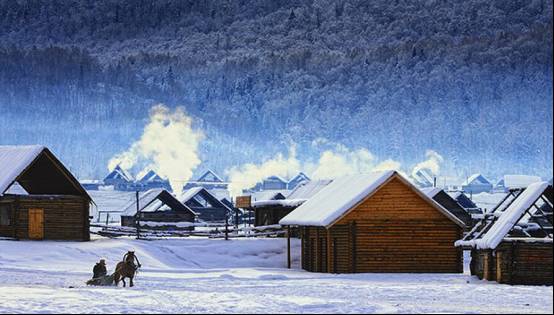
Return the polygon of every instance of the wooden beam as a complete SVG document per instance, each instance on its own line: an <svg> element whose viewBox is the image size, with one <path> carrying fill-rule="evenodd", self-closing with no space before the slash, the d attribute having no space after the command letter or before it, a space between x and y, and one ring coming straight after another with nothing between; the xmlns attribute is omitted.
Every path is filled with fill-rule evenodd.
<svg viewBox="0 0 554 315"><path fill-rule="evenodd" d="M331 262L332 264L331 239L331 233L330 229L327 229L326 241L326 247L327 267L327 271L328 273L332 273Z"/></svg>

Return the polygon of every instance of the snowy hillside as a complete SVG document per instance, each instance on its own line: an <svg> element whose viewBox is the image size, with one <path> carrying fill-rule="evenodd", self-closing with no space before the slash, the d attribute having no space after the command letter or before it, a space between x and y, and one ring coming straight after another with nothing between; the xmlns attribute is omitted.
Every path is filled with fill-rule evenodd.
<svg viewBox="0 0 554 315"><path fill-rule="evenodd" d="M201 148L204 165L221 172L232 165L260 160L287 150L291 142L297 143L299 155L308 159L316 154L310 144L319 137L354 148L365 147L382 159L392 158L409 165L430 148L450 159L459 172L482 172L494 177L511 172L548 176L552 171L552 2L544 0L524 1L342 1L320 0L277 1L106 1L95 3L74 0L52 1L0 1L0 126L0 143L41 143L49 146L62 157L81 178L102 178L109 159L139 137L150 107L161 101L171 106L184 105L207 136Z"/></svg>
<svg viewBox="0 0 554 315"><path fill-rule="evenodd" d="M293 242L295 269L285 269L285 239L248 239L228 241L188 238L179 240L137 241L130 239L107 240L98 238L88 243L7 241L0 241L0 313L44 312L69 313L299 313L552 313L552 287L512 286L480 281L467 275L442 274L374 274L336 275L304 272L298 269L299 243ZM134 288L87 287L83 284L91 275L92 266L101 257L106 257L109 272L123 254L134 247L143 266L136 279ZM19 249L24 245L28 250L23 252Z"/></svg>

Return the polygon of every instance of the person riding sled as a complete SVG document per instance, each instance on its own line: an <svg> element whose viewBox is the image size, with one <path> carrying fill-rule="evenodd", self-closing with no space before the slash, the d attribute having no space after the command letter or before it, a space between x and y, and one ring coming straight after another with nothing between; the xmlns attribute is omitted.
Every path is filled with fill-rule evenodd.
<svg viewBox="0 0 554 315"><path fill-rule="evenodd" d="M86 282L87 285L100 285L104 286L107 285L111 285L114 283L114 279L113 275L109 276L107 275L107 271L105 259L100 259L100 260L93 268L93 278Z"/></svg>
<svg viewBox="0 0 554 315"><path fill-rule="evenodd" d="M99 259L101 260L97 263L96 264L93 269L93 279L103 277L107 275L107 271L106 266L105 259Z"/></svg>

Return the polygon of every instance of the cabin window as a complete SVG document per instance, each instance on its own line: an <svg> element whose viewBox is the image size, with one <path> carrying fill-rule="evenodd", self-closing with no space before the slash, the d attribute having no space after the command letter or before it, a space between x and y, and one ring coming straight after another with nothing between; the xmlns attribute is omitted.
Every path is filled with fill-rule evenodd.
<svg viewBox="0 0 554 315"><path fill-rule="evenodd" d="M0 204L0 226L7 226L11 225L11 206L8 204Z"/></svg>

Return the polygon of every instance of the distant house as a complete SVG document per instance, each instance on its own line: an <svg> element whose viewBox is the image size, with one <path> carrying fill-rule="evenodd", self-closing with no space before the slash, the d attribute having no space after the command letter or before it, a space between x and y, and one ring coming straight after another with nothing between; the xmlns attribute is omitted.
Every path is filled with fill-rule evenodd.
<svg viewBox="0 0 554 315"><path fill-rule="evenodd" d="M271 176L263 180L262 186L262 190L287 190L287 186L288 182L281 177L277 176Z"/></svg>
<svg viewBox="0 0 554 315"><path fill-rule="evenodd" d="M183 190L188 190L192 188L198 187L202 187L208 190L227 190L229 183L225 181L212 170L208 170L202 174L198 179L189 181L184 185Z"/></svg>
<svg viewBox="0 0 554 315"><path fill-rule="evenodd" d="M493 186L491 182L481 174L474 174L467 179L462 185L462 191L472 194L476 194L486 192L492 192Z"/></svg>
<svg viewBox="0 0 554 315"><path fill-rule="evenodd" d="M552 285L553 281L552 205L553 201L553 188L546 182L531 183L523 192L512 192L506 196L498 206L486 213L483 219L462 239L456 242L457 247L471 249L471 274L490 281L509 284L542 285ZM548 224L543 225L541 221Z"/></svg>
<svg viewBox="0 0 554 315"><path fill-rule="evenodd" d="M298 174L290 180L289 181L287 184L287 189L289 190L293 190L299 185L303 183L309 182L311 180L305 173L301 172Z"/></svg>
<svg viewBox="0 0 554 315"><path fill-rule="evenodd" d="M334 180L280 221L280 225L298 226L301 237L301 260L303 269L314 272L343 273L393 272L398 273L463 273L462 251L454 247L454 241L462 236L464 223L427 196L395 170L369 174L345 176Z"/></svg>
<svg viewBox="0 0 554 315"><path fill-rule="evenodd" d="M541 177L536 176L522 175L505 175L498 181L494 188L495 191L500 192L507 192L511 189L520 189L528 187L530 184L542 181Z"/></svg>
<svg viewBox="0 0 554 315"><path fill-rule="evenodd" d="M429 187L427 188L423 188L421 189L428 197L433 199L440 205L454 215L466 225L466 229L472 228L474 221L470 213L464 208L454 199L442 189L434 187Z"/></svg>
<svg viewBox="0 0 554 315"><path fill-rule="evenodd" d="M137 212L137 204L136 200L131 201L122 211L121 220L121 225L126 226L135 227L138 219L141 227L143 226L154 229L165 229L169 228L180 229L194 229L193 224L196 217L196 213L188 207L182 203L170 193L166 190L160 189L151 189L139 195L138 208L139 212Z"/></svg>
<svg viewBox="0 0 554 315"><path fill-rule="evenodd" d="M150 169L138 182L142 188L142 190L159 189L164 189L170 191L171 191L171 187L169 181L166 179L164 179L160 176L154 171Z"/></svg>
<svg viewBox="0 0 554 315"><path fill-rule="evenodd" d="M233 215L233 210L203 187L196 187L185 191L179 198L180 201L195 212L200 220L208 222L224 222Z"/></svg>
<svg viewBox="0 0 554 315"><path fill-rule="evenodd" d="M417 186L421 188L434 187L435 183L435 179L434 177L430 172L425 169L420 169L412 174L412 178L414 182Z"/></svg>
<svg viewBox="0 0 554 315"><path fill-rule="evenodd" d="M89 227L89 213L92 200L86 191L78 181L54 155L50 150L43 146L0 146L0 236L18 239L49 240L71 240L86 241L90 240ZM17 189L9 189L15 185Z"/></svg>
<svg viewBox="0 0 554 315"><path fill-rule="evenodd" d="M104 185L113 185L115 189L120 190L129 190L128 186L134 182L133 177L127 172L120 167L118 164L103 180Z"/></svg>
<svg viewBox="0 0 554 315"><path fill-rule="evenodd" d="M279 221L295 209L314 195L331 182L330 180L320 180L318 181L310 181L304 182L299 185L285 198L280 194L276 195L272 198L254 200L251 205L250 209L254 211L255 217L254 225L259 226L278 225Z"/></svg>

